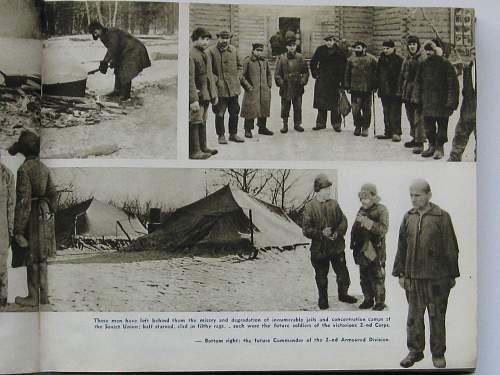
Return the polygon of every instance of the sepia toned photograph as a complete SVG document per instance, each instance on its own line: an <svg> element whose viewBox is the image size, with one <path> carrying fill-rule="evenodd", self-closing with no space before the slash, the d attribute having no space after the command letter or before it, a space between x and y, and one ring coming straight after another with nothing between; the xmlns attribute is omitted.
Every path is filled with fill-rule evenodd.
<svg viewBox="0 0 500 375"><path fill-rule="evenodd" d="M52 2L44 2L43 43L43 106L41 114L42 144L42 156L46 158L83 158L92 157L172 159L176 157L178 22L178 4L163 2L82 1Z"/></svg>
<svg viewBox="0 0 500 375"><path fill-rule="evenodd" d="M190 4L190 78L189 93L190 111L189 154L191 159L314 160L475 161L476 76L474 30L475 18L473 9L455 8L359 7L335 6L278 6L239 4Z"/></svg>

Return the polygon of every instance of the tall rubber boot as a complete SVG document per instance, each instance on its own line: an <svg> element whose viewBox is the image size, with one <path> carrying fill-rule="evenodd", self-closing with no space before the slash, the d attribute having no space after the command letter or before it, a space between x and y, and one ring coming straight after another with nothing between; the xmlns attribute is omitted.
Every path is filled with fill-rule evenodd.
<svg viewBox="0 0 500 375"><path fill-rule="evenodd" d="M214 155L218 153L218 150L214 149L210 149L207 147L206 126L206 122L201 123L198 128L199 130L199 138L200 148L203 153L207 153L211 155Z"/></svg>
<svg viewBox="0 0 500 375"><path fill-rule="evenodd" d="M190 159L205 159L209 158L212 154L202 152L200 148L199 131L198 127L202 124L189 124L189 155Z"/></svg>
<svg viewBox="0 0 500 375"><path fill-rule="evenodd" d="M323 310L324 309L328 309L329 306L328 301L328 296L327 287L319 287L318 285L318 307Z"/></svg>

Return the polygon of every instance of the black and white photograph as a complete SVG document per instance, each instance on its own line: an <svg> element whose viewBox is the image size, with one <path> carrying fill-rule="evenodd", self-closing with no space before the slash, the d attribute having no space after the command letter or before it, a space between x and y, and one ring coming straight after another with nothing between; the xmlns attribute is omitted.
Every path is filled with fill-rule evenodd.
<svg viewBox="0 0 500 375"><path fill-rule="evenodd" d="M43 106L41 116L42 140L42 157L54 159L97 157L175 159L177 155L177 108L178 4L169 2L97 1L44 2L43 43Z"/></svg>
<svg viewBox="0 0 500 375"><path fill-rule="evenodd" d="M286 160L315 160L476 161L476 76L474 31L475 19L474 10L465 8L436 8L263 5L235 4L194 4L190 5L189 155L193 159Z"/></svg>

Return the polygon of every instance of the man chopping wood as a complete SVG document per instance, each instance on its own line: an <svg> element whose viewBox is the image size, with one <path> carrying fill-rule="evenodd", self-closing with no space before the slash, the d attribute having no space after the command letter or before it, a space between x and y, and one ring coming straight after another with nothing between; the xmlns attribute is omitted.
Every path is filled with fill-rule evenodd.
<svg viewBox="0 0 500 375"><path fill-rule="evenodd" d="M107 52L104 58L100 63L99 69L102 74L106 74L108 67L114 68L115 80L115 87L112 96L119 96L121 102L130 99L131 85L132 80L144 69L151 66L151 63L146 49L143 43L127 32L116 28L106 28L97 21L93 21L89 26L89 33L93 35L94 40L100 39L107 49Z"/></svg>

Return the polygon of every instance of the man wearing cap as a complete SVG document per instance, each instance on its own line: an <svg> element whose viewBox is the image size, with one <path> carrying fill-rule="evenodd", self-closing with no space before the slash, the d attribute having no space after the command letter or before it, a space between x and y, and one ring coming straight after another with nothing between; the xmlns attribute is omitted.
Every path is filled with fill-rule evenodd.
<svg viewBox="0 0 500 375"><path fill-rule="evenodd" d="M347 59L346 55L346 51L339 47L337 38L334 35L330 34L324 38L325 44L317 48L310 62L311 75L316 80L314 92L314 101L313 105L318 111L316 125L312 130L318 130L326 128L326 124L328 111L330 111L331 120L331 124L336 132L341 132L341 116L338 107Z"/></svg>
<svg viewBox="0 0 500 375"><path fill-rule="evenodd" d="M205 52L212 35L204 28L197 27L193 32L191 37L192 41L192 45L189 56L189 99L190 111L189 134L189 155L190 159L205 159L217 153L217 150L207 148L206 128L207 112L210 103L217 104L218 99L216 86L212 71L211 61L209 56Z"/></svg>
<svg viewBox="0 0 500 375"><path fill-rule="evenodd" d="M399 283L405 290L408 303L407 334L407 345L410 353L401 361L400 365L405 368L411 367L416 362L424 358L425 336L424 316L426 309L429 315L430 333L430 348L434 366L438 368L447 367L444 355L446 350L446 339L445 318L450 290L455 284L455 279L459 277L458 256L459 251L456 237L449 214L438 206L431 202L432 195L430 186L427 181L419 179L412 182L410 189L410 195L413 208L405 214L399 232L398 246L392 274L399 278Z"/></svg>
<svg viewBox="0 0 500 375"><path fill-rule="evenodd" d="M451 152L448 161L462 161L462 155L467 145L471 133L474 133L474 137L476 138L476 117L477 95L476 60L475 62L475 50L474 46L471 50L471 62L465 66L463 73L463 85L462 92L463 98L460 111L460 117L455 130L455 135L453 139ZM474 150L476 161L476 146Z"/></svg>
<svg viewBox="0 0 500 375"><path fill-rule="evenodd" d="M114 68L115 80L114 92L110 95L120 97L120 101L125 101L130 98L131 86L132 80L144 69L151 66L151 62L149 58L148 53L143 43L127 32L116 28L106 28L97 21L93 21L89 26L89 33L92 34L94 40L100 39L107 49L107 53L101 62L99 68L102 74L106 74L109 65Z"/></svg>
<svg viewBox="0 0 500 375"><path fill-rule="evenodd" d="M377 70L377 79L378 95L381 99L383 110L385 130L383 135L378 135L376 139L392 139L393 142L400 142L402 133L401 128L401 101L397 94L399 76L403 60L403 58L396 53L394 41L388 40L383 42L383 49L378 61Z"/></svg>
<svg viewBox="0 0 500 375"><path fill-rule="evenodd" d="M244 119L245 137L252 138L252 130L254 126L255 119L257 119L258 134L271 136L274 133L266 127L267 119L270 115L271 90L272 84L272 74L266 58L264 56L264 44L255 42L252 46L252 53L243 60L243 70L241 82L242 86L245 90L242 104L241 115Z"/></svg>
<svg viewBox="0 0 500 375"><path fill-rule="evenodd" d="M408 54L403 61L399 77L398 90L397 95L405 105L406 116L410 125L410 134L412 139L404 143L404 147L408 148L412 148L412 152L416 154L421 154L423 150L425 139L425 132L421 110L412 100L415 90L417 73L419 66L426 57L421 50L420 40L417 36L409 35L406 41Z"/></svg>
<svg viewBox="0 0 500 375"><path fill-rule="evenodd" d="M459 101L459 84L455 70L451 63L442 55L442 49L432 41L428 41L423 45L427 58L420 64L416 79L416 87L413 100L422 110L426 135L429 144L428 149L422 152L422 157L434 157L434 159L441 159L444 155L444 145L448 140L447 136L449 116L457 109Z"/></svg>
<svg viewBox="0 0 500 375"><path fill-rule="evenodd" d="M242 71L242 66L237 48L230 44L232 34L228 31L222 31L217 34L218 39L216 44L208 48L206 53L210 55L212 65L213 73L216 79L216 84L218 95L218 102L213 108L215 115L215 126L219 144L226 144L224 118L226 111L229 113L228 127L229 135L229 141L236 142L244 142L244 140L237 135L238 119L240 108L238 98L241 92L241 88L240 83Z"/></svg>
<svg viewBox="0 0 500 375"><path fill-rule="evenodd" d="M2 163L0 158L0 307L4 307L7 303L8 283L8 265L9 249L13 236L14 218L15 196L15 185L13 173Z"/></svg>
<svg viewBox="0 0 500 375"><path fill-rule="evenodd" d="M364 42L358 41L353 44L354 54L347 61L344 80L344 86L346 90L351 93L352 110L355 128L354 135L359 136L367 137L371 119L372 93L376 89L377 79L376 75L377 71L377 61L376 57L366 52L367 46Z"/></svg>
<svg viewBox="0 0 500 375"><path fill-rule="evenodd" d="M308 83L309 73L307 63L302 54L297 52L296 37L288 37L286 44L287 52L281 55L276 63L275 76L276 85L280 88L279 93L281 97L281 117L283 121L283 128L279 131L284 134L288 132L288 121L291 107L293 104L293 113L294 129L299 132L303 132L302 121L302 97L304 93L304 86Z"/></svg>
<svg viewBox="0 0 500 375"><path fill-rule="evenodd" d="M11 146L8 150L11 155L21 154L25 156L25 160L17 171L16 200L14 222L14 239L19 247L28 248L27 271L28 297L15 297L15 303L25 306L36 306L40 303L48 304L47 258L55 240L53 220L57 199L57 192L52 182L49 170L39 159L40 139L36 134L26 130L21 133L18 141Z"/></svg>
<svg viewBox="0 0 500 375"><path fill-rule="evenodd" d="M355 263L359 265L360 271L360 282L362 291L364 296L364 300L358 308L362 309L372 308L378 311L385 309L385 269L386 253L385 236L388 230L389 220L389 215L386 207L380 203L380 197L378 196L376 186L371 183L363 184L358 195L361 203L361 207L357 214L356 220L351 230L351 241L350 246L353 251Z"/></svg>
<svg viewBox="0 0 500 375"><path fill-rule="evenodd" d="M353 304L358 300L348 294L350 279L344 252L345 246L344 236L347 230L347 220L336 200L331 197L332 184L326 175L320 174L314 180L315 197L305 206L302 224L303 235L311 239L310 254L311 262L315 270L315 278L319 296L318 305L321 310L329 308L328 299L328 272L331 264L336 275L339 301Z"/></svg>

